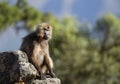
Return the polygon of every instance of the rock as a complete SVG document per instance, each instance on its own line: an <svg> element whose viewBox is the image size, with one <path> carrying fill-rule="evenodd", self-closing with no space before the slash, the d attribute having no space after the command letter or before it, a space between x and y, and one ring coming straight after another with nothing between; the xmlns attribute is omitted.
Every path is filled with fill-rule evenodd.
<svg viewBox="0 0 120 84"><path fill-rule="evenodd" d="M28 81L34 79L36 77L37 71L34 66L30 63L28 61L27 55L25 53L21 51L17 50L17 51L10 52L6 52L0 53L0 84L4 84L6 81L7 83L8 84L12 82L23 81Z"/></svg>
<svg viewBox="0 0 120 84"><path fill-rule="evenodd" d="M18 82L23 82L24 80L24 84L60 84L60 80L57 78L47 78L46 80L42 80L36 79L37 71L34 66L30 63L29 63L26 53L23 52L19 50L15 51L8 51L0 53L0 84L15 84L13 83L21 84Z"/></svg>
<svg viewBox="0 0 120 84"><path fill-rule="evenodd" d="M61 84L60 80L57 78L47 78L47 80L38 80L38 79L31 81L32 82L28 84Z"/></svg>

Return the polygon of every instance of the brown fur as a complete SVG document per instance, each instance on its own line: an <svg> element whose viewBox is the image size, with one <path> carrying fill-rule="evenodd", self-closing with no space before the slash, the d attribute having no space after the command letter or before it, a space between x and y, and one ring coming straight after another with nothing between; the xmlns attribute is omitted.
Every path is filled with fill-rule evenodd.
<svg viewBox="0 0 120 84"><path fill-rule="evenodd" d="M23 82L17 82L14 84L26 84Z"/></svg>
<svg viewBox="0 0 120 84"><path fill-rule="evenodd" d="M52 77L56 77L54 73L53 72L52 67L53 69L53 63L51 58L49 54L49 46L48 41L52 36L52 28L49 24L45 23L43 23L39 25L38 26L36 30L36 31L33 32L25 37L24 38L21 46L20 49L20 51L21 49L24 53L25 51L28 56L29 61L33 64L38 71L40 79L46 79L45 75L42 74L45 72L46 72L45 67L49 73L50 76Z"/></svg>

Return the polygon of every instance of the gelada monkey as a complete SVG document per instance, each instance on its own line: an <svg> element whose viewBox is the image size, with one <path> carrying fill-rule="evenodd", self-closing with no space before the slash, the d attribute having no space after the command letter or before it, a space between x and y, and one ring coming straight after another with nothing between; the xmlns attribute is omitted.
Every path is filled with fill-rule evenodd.
<svg viewBox="0 0 120 84"><path fill-rule="evenodd" d="M53 63L49 53L49 46L48 42L52 37L52 27L47 23L42 23L38 25L36 30L30 34L23 38L23 40L22 44L20 48L21 51L26 52L27 55L30 62L34 65L37 70L39 74L39 78L43 80L43 79L47 79L46 78L44 74L44 72L46 72L47 71L50 76L54 78L56 77L54 73L52 67L53 69Z"/></svg>

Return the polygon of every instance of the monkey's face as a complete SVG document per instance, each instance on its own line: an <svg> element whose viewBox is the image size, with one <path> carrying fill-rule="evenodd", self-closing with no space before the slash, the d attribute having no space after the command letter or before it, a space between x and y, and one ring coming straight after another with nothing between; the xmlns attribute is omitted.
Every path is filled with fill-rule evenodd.
<svg viewBox="0 0 120 84"><path fill-rule="evenodd" d="M38 36L39 37L43 39L48 40L52 38L52 28L49 24L45 23L41 23L43 24L38 25L38 27L36 31Z"/></svg>

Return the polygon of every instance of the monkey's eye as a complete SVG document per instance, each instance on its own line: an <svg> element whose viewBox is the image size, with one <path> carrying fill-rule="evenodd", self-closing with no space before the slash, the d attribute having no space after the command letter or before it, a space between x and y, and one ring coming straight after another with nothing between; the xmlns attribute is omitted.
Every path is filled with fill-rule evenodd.
<svg viewBox="0 0 120 84"><path fill-rule="evenodd" d="M44 28L45 31L50 31L48 29Z"/></svg>

